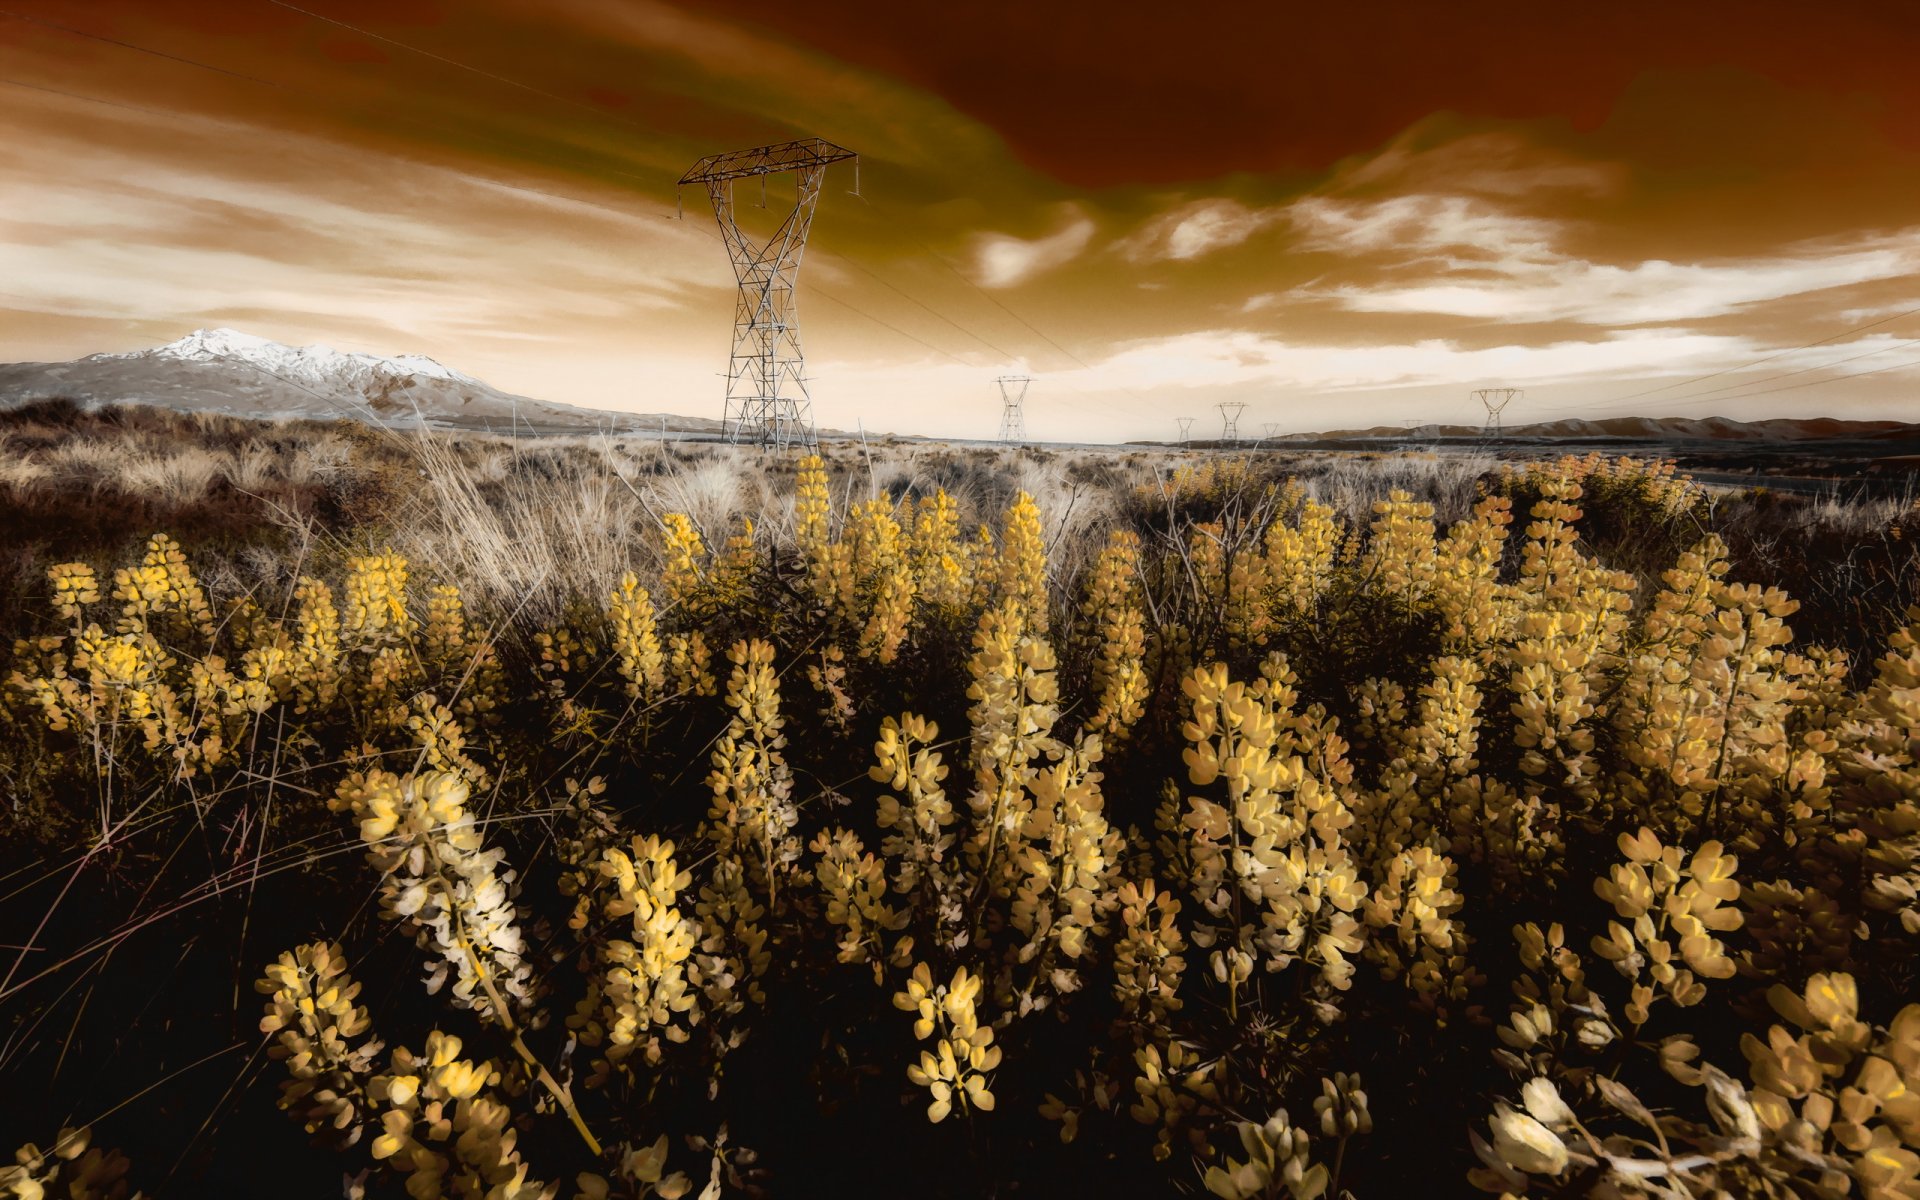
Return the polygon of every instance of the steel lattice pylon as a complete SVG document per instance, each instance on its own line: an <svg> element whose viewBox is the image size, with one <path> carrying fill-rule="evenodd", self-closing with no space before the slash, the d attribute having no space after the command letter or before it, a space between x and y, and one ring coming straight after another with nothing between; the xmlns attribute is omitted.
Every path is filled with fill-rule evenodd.
<svg viewBox="0 0 1920 1200"><path fill-rule="evenodd" d="M1001 392L1003 405L999 437L1000 443L1018 443L1025 441L1023 402L1028 387L1033 381L1033 377L1021 375L998 376L995 381Z"/></svg>
<svg viewBox="0 0 1920 1200"><path fill-rule="evenodd" d="M1223 427L1222 442L1231 445L1239 445L1238 423L1240 415L1247 406L1245 402L1223 402L1216 405L1223 417Z"/></svg>
<svg viewBox="0 0 1920 1200"><path fill-rule="evenodd" d="M800 263L828 164L858 158L854 152L816 138L701 158L679 181L680 185L705 183L736 277L738 292L723 419L723 435L729 442L750 442L781 449L797 444L811 447L817 443L798 328L794 292ZM737 180L789 172L797 177L794 209L764 245L742 233L734 216L733 183Z"/></svg>
<svg viewBox="0 0 1920 1200"><path fill-rule="evenodd" d="M1477 389L1473 394L1476 400L1481 401L1488 415L1482 433L1483 438L1492 438L1502 436L1502 413L1504 408L1523 393L1521 389L1506 388Z"/></svg>

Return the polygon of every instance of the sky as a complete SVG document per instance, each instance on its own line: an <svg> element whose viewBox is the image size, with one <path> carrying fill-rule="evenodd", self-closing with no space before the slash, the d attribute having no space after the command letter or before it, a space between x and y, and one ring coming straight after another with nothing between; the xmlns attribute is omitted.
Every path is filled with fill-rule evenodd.
<svg viewBox="0 0 1920 1200"><path fill-rule="evenodd" d="M1002 373L1031 373L1025 426L1039 440L1114 441L1220 431L1220 404L1243 404L1241 434L1483 419L1474 389L1520 387L1506 421L1634 415L1920 417L1920 6L1891 2L1374 3L881 2L702 0L0 0L0 361L47 361L148 348L206 326L372 353L423 353L513 393L599 408L719 416L732 325L734 280L704 192L674 183L701 155L822 136L861 155L829 170L799 280L798 305L816 418L827 427L992 438ZM769 232L794 194L791 175L736 191L747 228Z"/></svg>

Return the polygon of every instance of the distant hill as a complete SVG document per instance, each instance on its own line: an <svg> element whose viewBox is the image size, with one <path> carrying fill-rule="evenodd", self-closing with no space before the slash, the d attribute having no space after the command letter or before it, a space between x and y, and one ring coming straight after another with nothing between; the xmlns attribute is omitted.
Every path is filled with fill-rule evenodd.
<svg viewBox="0 0 1920 1200"><path fill-rule="evenodd" d="M1891 421L1852 421L1833 418L1769 419L1748 422L1722 417L1624 417L1593 420L1573 419L1506 427L1501 440L1590 442L1600 440L1664 442L1719 442L1786 443L1824 441L1911 441L1920 439L1920 424ZM1299 444L1356 441L1388 441L1481 440L1484 431L1474 426L1436 424L1409 428L1384 426L1282 435L1267 441Z"/></svg>
<svg viewBox="0 0 1920 1200"><path fill-rule="evenodd" d="M342 352L323 346L292 347L229 329L200 330L165 346L126 354L100 354L65 363L0 364L0 405L63 397L89 407L117 403L148 403L185 411L208 411L246 417L328 419L350 417L391 426L546 433L609 430L644 434L660 431L663 414L616 413L536 400L505 392L420 355L385 356ZM720 431L717 420L665 415L668 432L710 434Z"/></svg>

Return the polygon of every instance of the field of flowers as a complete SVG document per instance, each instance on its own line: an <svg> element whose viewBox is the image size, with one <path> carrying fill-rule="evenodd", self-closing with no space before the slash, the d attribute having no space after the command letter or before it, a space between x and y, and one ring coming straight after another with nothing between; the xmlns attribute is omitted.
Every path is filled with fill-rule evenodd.
<svg viewBox="0 0 1920 1200"><path fill-rule="evenodd" d="M1661 463L1572 459L1489 470L1457 520L1396 489L1355 521L1284 476L1217 455L1129 484L1071 536L1025 492L976 528L939 487L853 494L816 458L785 464L779 509L717 529L668 510L639 533L657 562L534 617L371 541L299 564L282 591L212 587L183 546L155 532L135 560L52 563L0 676L0 783L7 795L0 900L0 1122L21 1147L0 1196L564 1197L1202 1195L1237 1198L1438 1195L1920 1198L1920 609L1808 613L1830 645L1795 636L1798 603L1767 578L1738 579L1705 492Z"/></svg>

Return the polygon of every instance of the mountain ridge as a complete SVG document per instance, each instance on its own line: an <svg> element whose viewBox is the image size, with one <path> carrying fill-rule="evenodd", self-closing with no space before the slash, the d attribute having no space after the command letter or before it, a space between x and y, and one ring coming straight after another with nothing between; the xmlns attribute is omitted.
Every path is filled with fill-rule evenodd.
<svg viewBox="0 0 1920 1200"><path fill-rule="evenodd" d="M118 403L146 403L188 411L216 412L245 417L331 419L349 417L389 426L491 431L576 432L599 429L641 433L657 431L664 416L669 432L712 433L720 422L668 414L643 414L590 409L508 393L421 354L384 355L339 351L323 345L291 346L224 327L198 329L177 340L146 350L91 355L64 363L0 363L0 405L66 398L89 408Z"/></svg>
<svg viewBox="0 0 1920 1200"><path fill-rule="evenodd" d="M340 351L324 345L290 346L224 327L201 328L164 345L141 351L96 354L63 363L0 363L0 405L64 398L91 408L114 403L149 403L186 411L207 411L247 417L330 419L350 417L390 426L500 432L571 433L602 430L632 434L719 434L722 422L708 418L591 409L511 394L420 354L383 355ZM1920 425L1889 420L1860 421L1829 417L1740 420L1725 417L1633 416L1530 423L1504 429L1501 439L1524 441L1791 444L1827 441L1920 442ZM1259 441L1271 445L1481 441L1483 430L1469 425L1430 424L1413 427L1381 426L1276 435Z"/></svg>
<svg viewBox="0 0 1920 1200"><path fill-rule="evenodd" d="M1920 439L1920 424L1888 420L1851 420L1829 417L1799 418L1766 418L1749 422L1727 417L1636 416L1592 419L1573 418L1506 427L1498 436L1501 440L1622 440L1627 441L1788 442L1849 440L1900 441ZM1479 440L1486 436L1482 428L1464 425L1431 424L1411 427L1388 426L1283 434L1265 440L1271 443L1366 441Z"/></svg>

